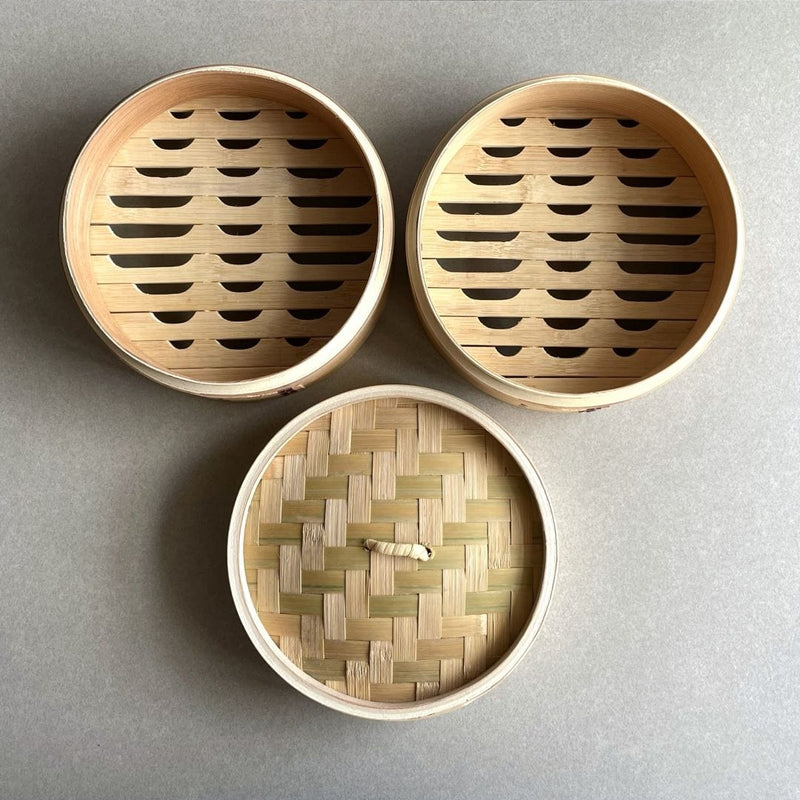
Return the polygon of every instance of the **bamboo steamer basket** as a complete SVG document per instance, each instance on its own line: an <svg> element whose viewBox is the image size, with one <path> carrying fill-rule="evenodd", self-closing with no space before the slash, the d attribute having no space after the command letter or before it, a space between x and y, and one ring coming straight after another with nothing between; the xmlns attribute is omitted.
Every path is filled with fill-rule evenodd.
<svg viewBox="0 0 800 800"><path fill-rule="evenodd" d="M322 93L293 78L253 67L215 66L184 70L152 82L126 99L103 120L79 154L66 188L62 211L62 248L67 275L78 303L99 335L121 359L147 377L178 390L209 397L249 399L293 392L326 374L353 354L367 336L379 312L389 273L393 238L393 211L386 173L373 146L353 118Z"/></svg>
<svg viewBox="0 0 800 800"><path fill-rule="evenodd" d="M428 333L453 366L480 388L507 402L542 409L564 411L588 410L635 398L669 381L693 362L708 345L733 302L741 271L743 247L742 211L730 176L712 143L684 114L651 93L618 81L591 76L565 75L533 80L503 89L476 106L449 131L424 167L413 194L407 224L407 258L415 302Z"/></svg>
<svg viewBox="0 0 800 800"><path fill-rule="evenodd" d="M233 511L228 544L228 568L234 601L247 633L267 663L292 686L322 704L359 717L392 720L416 719L461 707L487 691L515 667L539 631L551 596L556 565L554 520L541 481L520 446L492 419L458 398L425 388L389 385L352 391L318 404L285 426L258 456L243 483ZM379 552L387 547L407 552L413 546L434 556L427 561Z"/></svg>

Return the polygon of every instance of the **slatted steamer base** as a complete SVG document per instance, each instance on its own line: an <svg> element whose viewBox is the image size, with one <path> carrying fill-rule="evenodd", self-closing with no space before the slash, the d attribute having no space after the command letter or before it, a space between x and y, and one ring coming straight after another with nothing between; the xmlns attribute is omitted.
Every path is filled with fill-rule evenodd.
<svg viewBox="0 0 800 800"><path fill-rule="evenodd" d="M107 146L108 157L91 198L85 272L77 280L90 285L90 310L106 322L114 341L156 370L195 381L229 383L275 375L301 363L326 345L351 317L374 267L379 223L375 182L358 143L331 114L299 93L271 96L268 82L244 84L237 73L214 73L208 87L214 94L202 94L203 72L176 103L161 84L146 91L164 93L164 101L151 106L129 133Z"/></svg>
<svg viewBox="0 0 800 800"><path fill-rule="evenodd" d="M410 261L417 300L428 307L435 334L449 338L461 351L461 361L513 384L543 392L586 394L629 386L671 364L708 325L709 289L726 284L732 267L724 254L718 258L714 209L709 206L707 175L700 180L686 157L698 155L688 130L660 130L651 103L639 106L632 88L603 92L602 81L586 86L564 79L551 90L534 83L480 109L436 153L418 188L417 216L410 215ZM525 391L511 392L517 401Z"/></svg>
<svg viewBox="0 0 800 800"><path fill-rule="evenodd" d="M375 399L349 403L314 419L285 442L263 470L244 516L242 562L249 596L261 626L296 669L348 698L386 704L418 702L449 693L484 675L510 648L530 617L542 585L544 540L540 509L520 466L501 443L477 422L435 402L380 395ZM428 544L436 555L426 562L365 551L364 540Z"/></svg>

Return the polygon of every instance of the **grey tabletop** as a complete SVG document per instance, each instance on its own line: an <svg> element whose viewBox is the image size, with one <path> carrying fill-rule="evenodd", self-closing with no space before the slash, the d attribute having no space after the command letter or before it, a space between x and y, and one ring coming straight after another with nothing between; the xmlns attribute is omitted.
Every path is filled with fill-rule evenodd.
<svg viewBox="0 0 800 800"><path fill-rule="evenodd" d="M1 2L0 365L0 796L5 798L318 797L781 798L800 797L799 523L798 336L800 237L797 218L800 7L799 3L218 3ZM350 111L373 139L387 166L402 227L412 185L430 150L458 116L494 90L521 79L558 72L589 72L629 80L662 95L694 118L718 145L741 191L748 239L744 279L728 323L704 356L670 385L642 399L593 414L553 415L505 406L460 380L427 340L413 308L399 240L387 308L367 343L347 365L298 395L244 405L188 397L150 382L121 364L91 331L72 300L61 270L57 230L61 190L79 146L102 115L127 93L159 75L196 64L251 63L287 72L320 88ZM279 426L313 403L344 390L384 382L411 382L456 393L493 415L525 446L549 490L557 522L561 558L554 598L541 635L516 672L487 696L458 712L420 723L390 724L355 720L308 701L273 674L251 646L233 609L224 566L227 523L237 489L253 458Z"/></svg>

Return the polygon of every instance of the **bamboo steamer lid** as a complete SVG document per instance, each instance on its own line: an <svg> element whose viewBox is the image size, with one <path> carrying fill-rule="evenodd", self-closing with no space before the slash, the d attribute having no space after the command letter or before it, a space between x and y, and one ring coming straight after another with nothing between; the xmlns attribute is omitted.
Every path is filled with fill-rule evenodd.
<svg viewBox="0 0 800 800"><path fill-rule="evenodd" d="M347 359L365 339L377 317L389 274L393 235L393 213L387 177L376 151L354 119L322 93L290 77L252 67L218 66L186 70L160 79L137 91L111 112L90 137L76 161L66 189L62 213L62 247L67 274L78 303L99 335L126 363L152 379L182 391L212 397L247 399L297 391Z"/></svg>
<svg viewBox="0 0 800 800"><path fill-rule="evenodd" d="M541 481L523 451L500 426L480 411L455 397L414 386L382 386L353 391L326 401L305 412L280 431L256 459L237 497L229 534L228 567L234 600L245 628L261 655L284 679L311 698L345 713L376 719L414 719L461 707L492 687L516 665L540 629L552 590L556 559L554 521ZM377 551L419 552L422 560Z"/></svg>
<svg viewBox="0 0 800 800"><path fill-rule="evenodd" d="M428 333L454 367L479 387L507 402L549 410L588 410L636 397L665 383L692 363L710 342L732 303L740 277L743 242L741 213L732 180L713 145L694 123L668 103L637 87L605 78L567 75L537 79L504 89L476 106L445 136L423 170L412 198L407 225L408 264L415 301Z"/></svg>

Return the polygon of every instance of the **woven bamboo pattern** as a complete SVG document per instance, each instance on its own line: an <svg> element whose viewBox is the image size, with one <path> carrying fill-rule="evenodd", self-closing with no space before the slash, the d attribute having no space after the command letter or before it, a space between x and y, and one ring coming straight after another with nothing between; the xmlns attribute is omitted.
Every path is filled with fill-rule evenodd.
<svg viewBox="0 0 800 800"><path fill-rule="evenodd" d="M531 613L542 577L543 542L541 519L533 494L518 465L492 435L465 417L436 404L390 398L350 404L322 416L289 440L266 468L251 501L245 522L244 565L249 592L263 627L295 666L334 690L355 698L392 703L421 700L451 691L480 676L507 651ZM365 551L364 540L429 544L435 555L429 562Z"/></svg>
<svg viewBox="0 0 800 800"><path fill-rule="evenodd" d="M715 269L715 228L706 193L677 146L656 129L598 103L586 107L572 95L587 92L564 83L558 107L515 97L515 108L492 107L443 160L420 209L420 268L432 307L452 339L482 367L519 385L557 392L585 393L626 386L660 369L688 337L705 305Z"/></svg>
<svg viewBox="0 0 800 800"><path fill-rule="evenodd" d="M274 374L298 363L320 349L342 327L360 298L372 266L378 224L373 184L356 147L325 121L300 108L265 99L234 94L200 97L166 108L144 124L118 148L108 164L94 198L89 243L93 273L103 302L131 349L150 364L178 375L207 381L234 381Z"/></svg>

